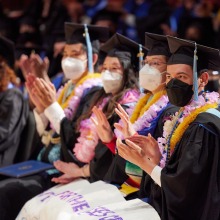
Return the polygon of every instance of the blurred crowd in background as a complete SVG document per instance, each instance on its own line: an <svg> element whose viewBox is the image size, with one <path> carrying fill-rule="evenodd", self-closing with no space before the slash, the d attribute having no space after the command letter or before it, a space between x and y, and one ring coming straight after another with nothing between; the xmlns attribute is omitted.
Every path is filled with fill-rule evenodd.
<svg viewBox="0 0 220 220"><path fill-rule="evenodd" d="M220 48L220 0L83 0L79 1L75 0L0 0L0 34L12 40L16 46L16 59L17 75L21 78L21 82L24 81L22 74L18 67L21 54L29 55L33 51L39 54L43 59L46 55L50 61L48 75L52 77L61 71L60 61L64 44L64 22L68 21L80 23L94 24L106 26L110 27L112 35L116 32L120 33L139 43L144 43L144 33L148 32L175 36L191 40L195 40L198 43L211 47Z"/></svg>

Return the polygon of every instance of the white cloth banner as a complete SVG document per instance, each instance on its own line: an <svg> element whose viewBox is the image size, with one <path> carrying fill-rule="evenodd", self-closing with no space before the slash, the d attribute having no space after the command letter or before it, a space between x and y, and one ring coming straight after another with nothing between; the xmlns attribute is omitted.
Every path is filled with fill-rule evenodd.
<svg viewBox="0 0 220 220"><path fill-rule="evenodd" d="M68 218L61 218L58 216L69 215L90 209L100 205L112 203L117 202L126 201L121 194L115 186L99 181L91 184L86 180L80 179L65 185L58 185L38 195L27 202L23 207L16 219L17 220L30 220L34 219L43 220L53 220L70 219Z"/></svg>
<svg viewBox="0 0 220 220"><path fill-rule="evenodd" d="M138 199L126 201L118 189L113 185L100 181L91 184L86 180L80 179L65 185L58 185L40 194L27 202L23 207L16 219L17 220L131 220L135 219L142 220L158 220L160 219L156 211L148 204Z"/></svg>

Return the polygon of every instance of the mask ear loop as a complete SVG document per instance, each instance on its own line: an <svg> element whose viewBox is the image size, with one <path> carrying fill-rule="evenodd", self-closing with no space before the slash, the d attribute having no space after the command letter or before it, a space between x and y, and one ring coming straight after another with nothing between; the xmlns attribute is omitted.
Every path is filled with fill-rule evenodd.
<svg viewBox="0 0 220 220"><path fill-rule="evenodd" d="M198 61L197 52L197 45L195 41L194 59L193 60L193 83L194 97L194 101L198 101L198 84L197 69L197 59Z"/></svg>
<svg viewBox="0 0 220 220"><path fill-rule="evenodd" d="M94 73L93 66L93 60L92 56L93 58L92 54L93 55L92 51L92 47L89 34L87 24L84 24L85 37L87 46L88 58L88 69L89 73Z"/></svg>

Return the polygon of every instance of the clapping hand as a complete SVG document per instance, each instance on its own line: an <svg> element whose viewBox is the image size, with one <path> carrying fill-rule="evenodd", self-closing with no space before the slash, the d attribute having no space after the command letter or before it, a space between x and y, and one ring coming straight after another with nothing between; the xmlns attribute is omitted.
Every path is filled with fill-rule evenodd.
<svg viewBox="0 0 220 220"><path fill-rule="evenodd" d="M135 164L140 167L144 170L150 175L152 171L155 166L159 163L161 156L161 154L156 140L149 134L146 138L146 136L138 135L133 136L125 140L126 144L123 144L119 138L117 141L117 146L120 157L121 156L125 159Z"/></svg>
<svg viewBox="0 0 220 220"><path fill-rule="evenodd" d="M121 118L123 125L122 125L118 123L116 123L114 124L115 128L116 128L122 133L125 138L127 138L134 135L136 133L129 119L129 117L125 110L124 110L120 104L118 104L117 108L115 110L119 117Z"/></svg>
<svg viewBox="0 0 220 220"><path fill-rule="evenodd" d="M52 103L56 102L56 90L54 86L51 82L47 82L44 80L40 78L35 78L34 82L32 84L32 93L35 98L40 102L41 106L45 109L51 105Z"/></svg>
<svg viewBox="0 0 220 220"><path fill-rule="evenodd" d="M111 128L109 123L104 113L99 109L95 106L92 110L95 116L91 118L96 127L96 132L97 130L98 135L102 142L109 143L113 139L114 135Z"/></svg>

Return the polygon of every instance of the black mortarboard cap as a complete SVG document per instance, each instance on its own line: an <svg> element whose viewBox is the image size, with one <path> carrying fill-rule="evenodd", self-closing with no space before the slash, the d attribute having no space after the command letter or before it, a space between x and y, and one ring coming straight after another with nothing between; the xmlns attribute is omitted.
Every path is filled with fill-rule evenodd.
<svg viewBox="0 0 220 220"><path fill-rule="evenodd" d="M5 59L9 66L14 67L15 58L14 47L14 43L10 40L2 36L0 36L0 55Z"/></svg>
<svg viewBox="0 0 220 220"><path fill-rule="evenodd" d="M65 33L66 43L69 44L82 43L86 45L85 33L85 29L84 25L80 24L73 23L69 22L65 22ZM94 53L98 53L99 47L99 42L105 42L109 37L109 28L105 27L98 26L94 25L87 25L88 30L90 38L91 44L92 44L93 50Z"/></svg>
<svg viewBox="0 0 220 220"><path fill-rule="evenodd" d="M195 46L195 42L169 36L167 36L168 43L169 45L170 51L172 54L168 62L169 65L174 64L185 64L189 65L193 67L194 54ZM212 48L197 44L197 58L198 56L197 63L197 68L198 72L204 69L219 70L220 68L220 51L217 49Z"/></svg>
<svg viewBox="0 0 220 220"><path fill-rule="evenodd" d="M100 51L102 54L103 52L105 56L109 54L112 55L116 54L116 55L122 59L130 59L132 64L135 68L137 71L139 64L139 44L128 38L120 34L117 33L111 37L107 42L100 47ZM147 49L144 47L142 47L142 52L145 56L147 53Z"/></svg>
<svg viewBox="0 0 220 220"><path fill-rule="evenodd" d="M159 55L163 55L167 57L170 57L171 54L169 48L168 42L166 36L162 35L155 34L146 32L145 35L145 47L149 50L148 52L148 56Z"/></svg>

